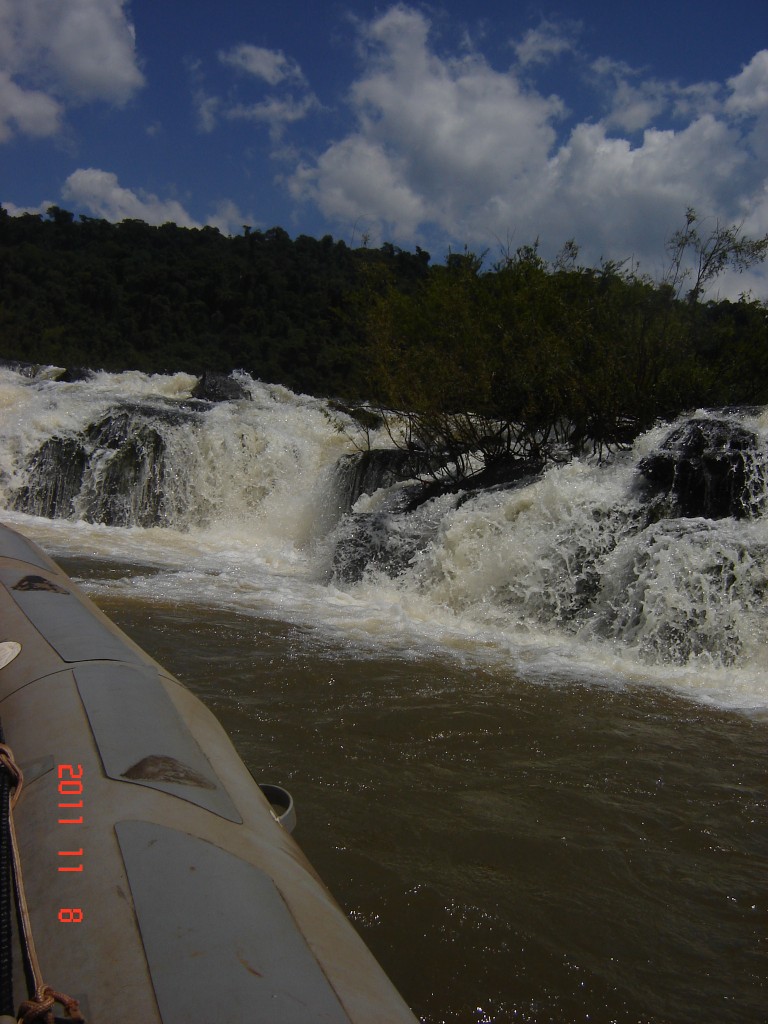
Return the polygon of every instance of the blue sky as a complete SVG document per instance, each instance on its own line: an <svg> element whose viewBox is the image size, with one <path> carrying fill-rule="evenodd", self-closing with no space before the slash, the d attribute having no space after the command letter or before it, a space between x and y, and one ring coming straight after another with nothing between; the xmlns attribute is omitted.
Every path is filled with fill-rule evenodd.
<svg viewBox="0 0 768 1024"><path fill-rule="evenodd" d="M280 225L291 234L332 235L351 244L391 242L409 249L419 244L440 260L450 247L489 250L491 258L539 238L547 256L574 237L586 263L631 257L643 271L659 278L665 268L664 240L683 222L687 206L695 207L705 228L739 222L752 237L768 233L768 5L765 0L647 0L642 4L567 0L377 3L366 0L267 3L199 0L0 0L0 202L13 214L54 204L91 216L197 225L211 223L228 233ZM743 290L768 299L766 267L720 281L720 294L736 297Z"/></svg>

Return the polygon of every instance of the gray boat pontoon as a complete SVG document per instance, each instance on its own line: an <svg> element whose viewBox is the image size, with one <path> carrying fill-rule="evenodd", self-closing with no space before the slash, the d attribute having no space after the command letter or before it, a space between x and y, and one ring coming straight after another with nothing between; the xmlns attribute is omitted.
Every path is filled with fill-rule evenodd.
<svg viewBox="0 0 768 1024"><path fill-rule="evenodd" d="M289 803L276 812L279 791L257 785L216 719L201 702L119 630L34 543L0 525L0 642L0 712L11 795L16 795L15 765L23 772L23 782L5 832L6 889L13 875L22 875L30 936L13 918L11 938L3 943L13 955L14 998L18 1007L29 989L48 986L37 999L60 1002L50 1012L100 1024L412 1024L415 1018L288 833ZM15 873L7 861L12 832L17 842ZM6 987L12 973L4 962Z"/></svg>

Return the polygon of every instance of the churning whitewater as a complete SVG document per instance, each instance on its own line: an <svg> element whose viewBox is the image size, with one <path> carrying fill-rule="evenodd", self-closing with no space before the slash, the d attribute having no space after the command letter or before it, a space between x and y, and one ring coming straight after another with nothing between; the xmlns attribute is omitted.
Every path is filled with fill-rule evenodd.
<svg viewBox="0 0 768 1024"><path fill-rule="evenodd" d="M768 708L766 624L768 517L764 515L768 411L697 413L697 422L723 424L758 439L756 448L740 453L744 514L695 515L652 495L640 470L681 424L661 424L608 462L576 458L516 485L445 494L417 504L402 499L413 487L386 431L372 432L336 406L237 375L244 397L215 402L193 397L195 376L95 373L80 381L62 382L51 369L30 377L9 368L0 371L0 502L5 520L58 556L78 556L108 567L86 583L89 593L225 610L309 625L316 644L330 637L355 659L385 652L405 658L450 657L473 669L553 684L575 682L617 686L647 684L672 688L695 699L747 710ZM377 461L363 453L384 449Z"/></svg>

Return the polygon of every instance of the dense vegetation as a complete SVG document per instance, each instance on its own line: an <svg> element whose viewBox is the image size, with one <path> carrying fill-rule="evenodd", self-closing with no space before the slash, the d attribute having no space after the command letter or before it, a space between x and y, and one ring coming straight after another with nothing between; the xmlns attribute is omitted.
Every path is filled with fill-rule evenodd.
<svg viewBox="0 0 768 1024"><path fill-rule="evenodd" d="M537 457L563 445L577 451L585 442L601 448L623 444L658 418L705 405L768 404L768 310L760 301L701 302L702 289L725 265L746 266L765 258L768 240L749 242L730 227L702 240L693 210L670 242L673 274L662 285L640 277L621 265L579 266L577 246L570 242L554 262L543 261L536 246L521 248L489 269L471 253L449 255L445 264L433 265L424 250L408 253L393 246L353 249L331 238L290 237L280 227L227 238L213 228L154 227L133 219L114 224L51 207L46 215L11 217L0 209L0 357L65 366L162 371L244 368L256 377L310 393L368 399L385 407L408 410L413 440L456 458L460 475L465 452L480 451L486 466L511 458ZM696 256L691 290L683 293L683 256Z"/></svg>
<svg viewBox="0 0 768 1024"><path fill-rule="evenodd" d="M46 217L31 215L12 218L0 208L0 357L69 367L84 366L113 370L138 369L150 372L246 369L257 377L311 393L342 395L361 391L364 339L352 307L363 264L385 261L394 280L403 285L426 272L429 258L425 252L412 255L389 246L379 250L353 250L328 236L318 240L303 235L293 240L280 227L227 238L214 228L188 229L171 224L155 227L133 219L116 224L83 216L77 222L70 212L51 206Z"/></svg>
<svg viewBox="0 0 768 1024"><path fill-rule="evenodd" d="M522 458L547 459L557 450L580 451L586 443L601 451L627 444L656 421L696 407L768 403L768 308L756 301L700 303L694 294L681 299L672 284L655 284L613 263L597 269L576 265L577 249L571 244L552 265L543 260L535 247L524 247L485 274L473 254L453 255L444 266L434 267L416 293L405 293L390 281L368 306L368 333L372 340L381 404L408 411L408 425L414 440L432 450L439 448L456 460L459 477L467 473L466 454L480 452L485 465Z"/></svg>

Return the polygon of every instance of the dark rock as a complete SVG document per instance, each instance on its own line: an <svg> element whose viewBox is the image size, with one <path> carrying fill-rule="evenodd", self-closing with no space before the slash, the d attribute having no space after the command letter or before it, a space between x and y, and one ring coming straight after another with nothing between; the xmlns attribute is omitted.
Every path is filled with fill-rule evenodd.
<svg viewBox="0 0 768 1024"><path fill-rule="evenodd" d="M545 465L543 461L531 459L510 458L492 463L476 474L457 481L449 479L445 480L436 479L422 485L420 489L413 489L408 502L407 509L412 510L427 501L444 494L460 494L460 501L468 500L476 491L508 489L531 482L544 471Z"/></svg>
<svg viewBox="0 0 768 1024"><path fill-rule="evenodd" d="M125 410L107 417L88 429L87 436L95 451L112 451L113 455L103 459L98 485L90 496L83 514L88 521L123 527L134 525L148 527L157 524L162 518L163 496L165 442L154 424L140 415Z"/></svg>
<svg viewBox="0 0 768 1024"><path fill-rule="evenodd" d="M341 512L349 512L360 496L405 481L413 481L393 490L386 498L386 508L374 512L349 514L336 534L331 577L340 582L357 582L368 572L381 572L395 578L407 570L415 558L435 537L448 506L456 508L482 490L506 489L529 483L543 468L540 463L527 460L510 460L504 463L498 462L472 477L458 482L450 480L433 480L427 483L413 479L430 468L422 452L391 449L370 451L342 457L336 465L337 485ZM452 495L441 503L432 500Z"/></svg>
<svg viewBox="0 0 768 1024"><path fill-rule="evenodd" d="M416 480L392 491L386 498L386 507L373 512L350 514L341 525L335 539L332 574L337 581L358 582L368 571L379 571L393 578L406 571L420 551L424 550L437 534L440 523L449 507L455 509L482 490L507 489L528 484L542 469L540 463L523 460L511 460L503 465L498 463L461 482L436 480L426 483ZM419 470L425 471L425 458L419 452L395 450L376 450L345 457L337 463L337 473L347 473L346 485L347 506L343 511L349 511L359 496L404 481L412 480Z"/></svg>
<svg viewBox="0 0 768 1024"><path fill-rule="evenodd" d="M118 407L75 437L55 436L47 439L28 461L25 484L17 490L12 499L13 507L20 511L49 518L67 518L76 514L88 521L123 527L136 525L146 527L165 522L168 514L165 483L166 473L166 444L161 430L167 425L174 426L194 420L194 413L171 405L147 403L142 405Z"/></svg>
<svg viewBox="0 0 768 1024"><path fill-rule="evenodd" d="M382 572L393 579L408 569L419 552L425 549L435 536L444 511L434 517L423 509L416 513L406 514L392 510L352 515L345 520L337 537L333 556L332 577L336 582L358 582L369 572Z"/></svg>
<svg viewBox="0 0 768 1024"><path fill-rule="evenodd" d="M722 519L727 517L744 518L758 515L762 508L765 479L765 453L759 450L757 436L751 431L727 419L697 419L688 421L670 433L656 452L641 461L638 468L665 517Z"/></svg>
<svg viewBox="0 0 768 1024"><path fill-rule="evenodd" d="M385 420L382 415L366 407L358 406L352 407L335 400L329 400L328 406L331 411L341 413L356 421L359 425L368 430L378 430L385 426Z"/></svg>
<svg viewBox="0 0 768 1024"><path fill-rule="evenodd" d="M36 376L40 369L40 364L36 364L13 360L0 359L0 368L7 369L17 373L25 377L32 379Z"/></svg>
<svg viewBox="0 0 768 1024"><path fill-rule="evenodd" d="M252 398L244 385L230 376L220 373L205 371L191 394L193 398L203 399L212 402L219 402Z"/></svg>
<svg viewBox="0 0 768 1024"><path fill-rule="evenodd" d="M339 510L344 513L349 512L360 497L365 494L370 495L381 489L417 477L423 470L423 462L417 454L399 449L372 449L340 457L336 464L334 472L336 493L339 501Z"/></svg>
<svg viewBox="0 0 768 1024"><path fill-rule="evenodd" d="M604 591L590 623L590 631L607 639L617 639L636 648L642 659L652 663L686 664L702 655L716 664L730 665L738 660L743 645L737 619L732 612L734 606L743 601L745 606L761 607L764 601L764 582L765 546L759 545L753 549L754 559L746 556L740 545L723 546L717 543L718 527L712 520L679 518L656 523L626 539L621 556L613 562L611 577L604 581ZM695 564L695 571L677 573L674 583L659 589L659 563L668 563L678 546L687 551L686 565ZM729 599L721 604L709 595L729 595Z"/></svg>
<svg viewBox="0 0 768 1024"><path fill-rule="evenodd" d="M72 383L90 380L96 375L94 370L84 367L68 367L57 378L58 382Z"/></svg>
<svg viewBox="0 0 768 1024"><path fill-rule="evenodd" d="M28 514L51 518L67 518L74 513L74 501L81 489L88 456L82 443L77 439L54 436L44 442L30 461L27 482L12 498L13 507Z"/></svg>
<svg viewBox="0 0 768 1024"><path fill-rule="evenodd" d="M343 536L338 539L334 550L332 579L337 582L358 582L370 569L378 569L393 577L405 571L416 549L412 544L404 544L402 531L393 528L398 521L389 514L362 514L352 517Z"/></svg>

